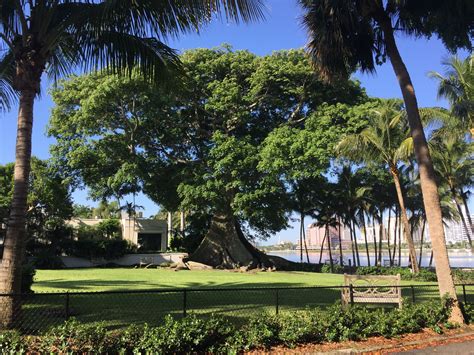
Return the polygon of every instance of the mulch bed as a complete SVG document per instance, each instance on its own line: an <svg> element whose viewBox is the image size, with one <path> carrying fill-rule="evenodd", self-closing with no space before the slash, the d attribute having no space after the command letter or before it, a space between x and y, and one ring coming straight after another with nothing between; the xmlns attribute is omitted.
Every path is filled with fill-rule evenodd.
<svg viewBox="0 0 474 355"><path fill-rule="evenodd" d="M281 346L277 346L270 349L262 349L249 352L247 354L302 354L322 353L342 351L349 353L374 354L385 354L448 344L474 340L474 326L467 326L457 329L445 330L444 334L438 334L430 329L426 329L418 333L404 335L396 338L389 339L382 337L373 337L360 341L349 341L337 343L311 344L304 344L292 349Z"/></svg>

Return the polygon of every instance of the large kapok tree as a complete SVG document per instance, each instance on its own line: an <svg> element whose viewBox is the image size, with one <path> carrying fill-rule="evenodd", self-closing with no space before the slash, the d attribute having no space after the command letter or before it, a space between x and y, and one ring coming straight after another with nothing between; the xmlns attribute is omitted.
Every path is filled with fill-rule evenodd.
<svg viewBox="0 0 474 355"><path fill-rule="evenodd" d="M266 171L258 170L260 144L275 128L287 125L296 127L321 106L342 102L350 105L365 101L366 97L357 84L350 82L339 85L326 85L315 76L309 63L302 51L284 51L260 58L247 51L232 51L227 45L221 48L191 50L181 55L184 71L184 82L171 90L164 88L145 88L139 76L129 79L124 79L94 75L73 78L61 84L52 94L56 104L50 124L50 133L58 140L52 152L71 176L76 176L96 194L105 197L137 191L141 191L168 210L179 208L194 212L199 211L212 215L211 228L191 259L210 265L229 268L239 266L270 266L274 263L255 249L249 241L249 235L264 237L287 226L284 190L276 187Z"/></svg>

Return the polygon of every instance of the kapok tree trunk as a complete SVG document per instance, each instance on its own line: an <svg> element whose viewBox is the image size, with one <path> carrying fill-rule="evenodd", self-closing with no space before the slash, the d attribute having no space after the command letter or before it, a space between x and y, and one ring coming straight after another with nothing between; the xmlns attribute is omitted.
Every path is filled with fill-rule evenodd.
<svg viewBox="0 0 474 355"><path fill-rule="evenodd" d="M398 201L399 203L403 228L404 236L409 248L409 257L413 273L418 273L419 269L416 256L416 252L414 242L411 234L411 230L409 222L405 205L404 198L400 183L398 170L395 166L391 166L390 169L396 189Z"/></svg>
<svg viewBox="0 0 474 355"><path fill-rule="evenodd" d="M22 90L20 97L17 129L16 152L16 157L14 169L14 185L11 208L7 226L7 231L4 246L3 257L1 261L0 274L0 293L5 294L19 294L21 291L21 273L24 254L26 229L26 218L27 206L28 184L30 171L31 149L31 142L33 118L33 107L36 94L36 90ZM15 315L20 309L17 297L0 297L0 327L5 328L9 327L15 319Z"/></svg>
<svg viewBox="0 0 474 355"><path fill-rule="evenodd" d="M224 212L213 215L210 227L206 235L197 249L189 258L190 261L194 261L214 267L228 269L238 268L244 266L250 269L255 268L261 268L278 267L273 260L277 258L268 256L263 253L250 244L243 234L239 224L231 212Z"/></svg>
<svg viewBox="0 0 474 355"><path fill-rule="evenodd" d="M464 324L464 318L458 303L454 281L449 261L444 231L438 188L435 176L435 172L420 117L416 95L410 76L397 48L390 17L382 8L375 14L375 18L381 27L384 37L387 53L398 81L403 97L405 105L416 157L419 169L421 187L426 215L432 243L432 247L435 260L440 296L447 294L454 300L451 312L450 321Z"/></svg>

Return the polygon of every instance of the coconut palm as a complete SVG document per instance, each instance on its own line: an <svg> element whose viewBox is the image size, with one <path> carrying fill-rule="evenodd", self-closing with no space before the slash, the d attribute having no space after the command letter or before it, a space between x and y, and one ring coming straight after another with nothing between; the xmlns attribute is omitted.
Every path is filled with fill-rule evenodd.
<svg viewBox="0 0 474 355"><path fill-rule="evenodd" d="M471 234L474 234L473 226L469 215L467 222L460 203L464 203L465 209L467 205L466 201L463 197L474 184L474 161L472 157L474 152L472 143L468 143L463 139L463 135L455 132L450 133L446 132L442 134L434 134L430 140L430 145L432 152L433 159L435 162L436 171L441 182L446 185L449 192L450 192L452 201L456 208L460 218L471 248L473 248ZM469 210L465 210L467 215Z"/></svg>
<svg viewBox="0 0 474 355"><path fill-rule="evenodd" d="M413 36L428 36L436 35L452 50L462 47L472 49L472 13L474 5L472 0L433 1L361 0L338 1L332 0L299 0L304 12L302 21L309 33L309 53L320 75L330 80L346 79L355 68L367 72L374 72L377 64L381 64L388 58L396 75L405 104L417 162L419 167L421 184L428 224L433 245L440 295L448 294L457 301L456 293L447 251L435 173L418 108L415 90L408 71L399 52L394 31ZM463 323L464 319L457 302L454 302L450 320Z"/></svg>
<svg viewBox="0 0 474 355"><path fill-rule="evenodd" d="M438 92L438 97L448 99L452 113L459 121L462 127L470 129L472 135L474 135L474 55L470 54L467 58L463 60L455 56L451 57L443 62L446 69L444 75L437 72L430 72L429 76L439 81Z"/></svg>
<svg viewBox="0 0 474 355"><path fill-rule="evenodd" d="M419 272L416 256L415 246L411 235L411 231L405 204L404 192L401 185L399 165L402 160L406 160L412 152L412 139L409 137L408 128L404 119L405 114L401 102L391 100L382 102L379 108L374 110L369 117L368 126L359 133L346 136L341 140L337 147L337 151L342 155L348 158L369 163L384 163L391 173L396 190L402 218L404 237L408 244L411 263L413 272Z"/></svg>
<svg viewBox="0 0 474 355"><path fill-rule="evenodd" d="M20 293L22 259L24 252L25 220L27 189L30 166L34 100L39 93L43 74L53 78L79 70L95 70L102 68L117 74L130 73L136 68L149 80L157 80L180 66L175 51L164 44L163 38L175 36L184 31L194 31L211 19L213 13L224 13L230 19L248 21L262 17L262 0L198 0L194 1L136 0L132 1L120 0L1 0L0 6L0 108L7 108L11 102L12 94L16 94L19 102L18 123L13 197L0 272L0 293ZM2 307L0 323L6 327L13 318L13 303Z"/></svg>

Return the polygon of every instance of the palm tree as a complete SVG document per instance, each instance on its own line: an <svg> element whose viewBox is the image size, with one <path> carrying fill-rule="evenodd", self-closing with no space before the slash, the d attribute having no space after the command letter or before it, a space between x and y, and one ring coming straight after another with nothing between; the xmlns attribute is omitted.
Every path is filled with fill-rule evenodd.
<svg viewBox="0 0 474 355"><path fill-rule="evenodd" d="M452 202L456 207L471 248L473 248L471 234L474 234L473 226L469 215L467 222L462 209L461 204L462 202L466 208L467 204L463 197L466 193L474 185L474 160L472 160L473 149L473 145L465 141L462 134L459 134L455 131L450 133L443 131L443 134L434 134L430 140L430 145L432 152L433 159L436 164L436 171L441 182L445 184L451 195ZM464 211L468 214L469 210Z"/></svg>
<svg viewBox="0 0 474 355"><path fill-rule="evenodd" d="M455 56L448 59L443 62L446 70L444 75L437 72L430 72L429 76L439 81L438 94L438 98L446 98L450 103L452 114L460 121L462 128L469 128L472 136L474 133L474 55L470 54L466 59L462 60Z"/></svg>
<svg viewBox="0 0 474 355"><path fill-rule="evenodd" d="M19 105L15 169L14 174L15 180L13 196L0 273L0 293L20 293L21 267L24 251L26 202L30 167L34 100L40 91L41 78L45 73L53 79L79 69L86 70L104 68L113 73L130 74L135 67L150 81L158 80L180 66L175 52L161 41L164 37L175 36L184 31L193 31L209 21L214 13L224 13L229 19L249 21L262 17L262 0L204 0L198 1L177 0L173 1L147 0L124 1L104 0L100 1L82 0L69 1L63 0L1 0L0 8L0 108L7 108L13 93L18 96ZM0 324L5 327L13 320L13 303L3 306L0 315Z"/></svg>
<svg viewBox="0 0 474 355"><path fill-rule="evenodd" d="M299 0L304 11L303 22L309 33L309 53L320 75L330 80L336 80L348 77L351 72L357 68L366 72L374 72L377 64L381 64L388 58L396 75L405 104L416 158L419 167L421 184L427 219L433 246L440 296L447 294L456 301L457 297L447 251L435 173L419 112L415 90L408 71L398 49L394 32L396 31L413 36L430 36L436 33L451 50L461 47L472 48L472 24L472 0L434 1L362 0L335 1L331 0ZM464 319L458 303L454 302L450 320L463 323Z"/></svg>
<svg viewBox="0 0 474 355"><path fill-rule="evenodd" d="M384 163L391 173L396 190L402 218L404 237L408 244L411 263L414 274L419 272L416 255L415 246L413 241L405 203L404 193L401 186L399 164L403 159L407 159L411 151L412 141L409 137L408 130L404 118L404 113L400 101L383 101L379 109L375 109L373 113L369 116L368 126L359 133L346 136L340 142L337 147L338 152L342 155L360 161L364 161L369 164L374 163ZM381 244L380 247L379 255L381 251Z"/></svg>

